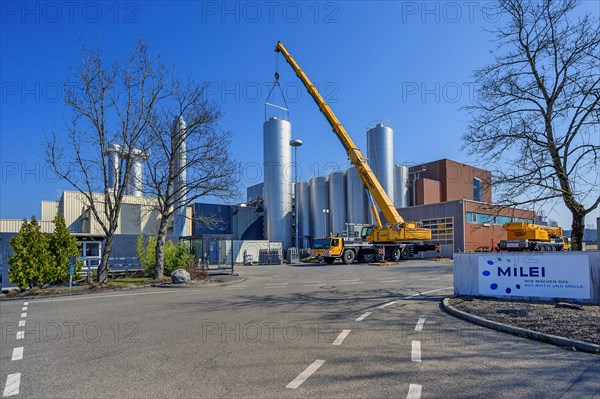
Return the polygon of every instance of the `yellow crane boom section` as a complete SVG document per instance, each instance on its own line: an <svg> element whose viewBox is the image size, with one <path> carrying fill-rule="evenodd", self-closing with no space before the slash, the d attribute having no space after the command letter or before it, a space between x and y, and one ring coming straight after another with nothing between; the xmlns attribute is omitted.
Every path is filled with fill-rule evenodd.
<svg viewBox="0 0 600 399"><path fill-rule="evenodd" d="M387 222L391 225L404 223L404 219L400 216L393 203L383 188L361 152L356 146L343 126L307 76L280 41L278 42L275 51L280 52L302 82L332 127L333 130L343 145L352 163L356 168L364 185L369 191L382 212Z"/></svg>

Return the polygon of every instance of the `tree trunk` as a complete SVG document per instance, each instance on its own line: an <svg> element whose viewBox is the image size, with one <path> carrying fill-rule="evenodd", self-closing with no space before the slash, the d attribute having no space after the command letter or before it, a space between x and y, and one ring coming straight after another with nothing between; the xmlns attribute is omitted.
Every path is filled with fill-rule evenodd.
<svg viewBox="0 0 600 399"><path fill-rule="evenodd" d="M97 283L103 283L107 280L108 274L108 261L112 248L114 236L115 235L111 234L107 236L104 246L102 249L102 253L100 265L98 266L97 273Z"/></svg>
<svg viewBox="0 0 600 399"><path fill-rule="evenodd" d="M576 212L572 212L572 221L571 244L571 251L581 251L583 248L583 243L584 227L585 213Z"/></svg>
<svg viewBox="0 0 600 399"><path fill-rule="evenodd" d="M156 248L156 260L154 274L154 279L160 279L164 277L164 246L166 241L167 229L167 224L168 218L162 217L161 218L159 229L157 237Z"/></svg>

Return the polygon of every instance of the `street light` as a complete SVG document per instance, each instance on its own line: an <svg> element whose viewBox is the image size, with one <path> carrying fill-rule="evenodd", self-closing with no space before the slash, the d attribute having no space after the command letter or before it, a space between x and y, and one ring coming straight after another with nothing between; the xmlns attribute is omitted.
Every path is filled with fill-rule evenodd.
<svg viewBox="0 0 600 399"><path fill-rule="evenodd" d="M294 139L289 142L290 146L294 147L294 202L295 206L294 209L295 231L295 245L297 249L299 246L299 239L298 232L299 234L298 225L298 206L297 183L298 176L297 159L297 148L302 146L303 142L298 139Z"/></svg>
<svg viewBox="0 0 600 399"><path fill-rule="evenodd" d="M328 215L330 211L330 210L326 208L324 209L323 210L325 222L325 236L328 236Z"/></svg>

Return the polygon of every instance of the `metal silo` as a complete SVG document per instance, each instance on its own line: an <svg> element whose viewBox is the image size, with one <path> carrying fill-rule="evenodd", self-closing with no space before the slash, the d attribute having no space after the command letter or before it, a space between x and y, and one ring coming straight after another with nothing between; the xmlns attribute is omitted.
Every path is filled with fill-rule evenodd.
<svg viewBox="0 0 600 399"><path fill-rule="evenodd" d="M311 234L310 227L310 187L309 182L299 182L296 184L297 206L298 206L297 210L298 240L300 248L308 248L310 244L310 238Z"/></svg>
<svg viewBox="0 0 600 399"><path fill-rule="evenodd" d="M397 208L401 208L409 206L408 191L408 167L404 165L396 164L394 167L394 188L395 192L394 197L394 206Z"/></svg>
<svg viewBox="0 0 600 399"><path fill-rule="evenodd" d="M143 170L145 155L140 149L134 149L130 152L128 160L131 164L129 178L127 182L126 190L126 194L136 196L143 196Z"/></svg>
<svg viewBox="0 0 600 399"><path fill-rule="evenodd" d="M184 236L186 221L186 211L185 204L187 196L186 194L187 172L186 168L187 162L186 131L185 133L186 124L183 118L179 117L175 122L176 136L175 140L178 145L175 169L177 176L174 183L173 193L177 198L178 208L175 212L173 222L173 236L180 237Z"/></svg>
<svg viewBox="0 0 600 399"><path fill-rule="evenodd" d="M120 155L121 147L116 144L110 144L106 152L108 163L108 187L113 191L117 191L119 187L120 180L121 158L121 153Z"/></svg>
<svg viewBox="0 0 600 399"><path fill-rule="evenodd" d="M337 172L333 172L329 175L328 182L329 187L330 221L331 223L330 230L334 235L341 234L346 231L346 202L344 172L339 171Z"/></svg>
<svg viewBox="0 0 600 399"><path fill-rule="evenodd" d="M293 245L292 240L292 177L291 148L289 144L291 137L291 122L273 117L264 122L263 127L264 167L264 193L265 221L265 237L269 240L282 242L285 250Z"/></svg>
<svg viewBox="0 0 600 399"><path fill-rule="evenodd" d="M317 238L322 237L327 235L327 229L329 226L328 215L322 211L325 209L329 210L329 200L328 185L325 177L313 177L310 181L310 206L311 218L310 222L311 230L311 238Z"/></svg>
<svg viewBox="0 0 600 399"><path fill-rule="evenodd" d="M375 126L367 130L367 144L368 162L371 168L377 177L383 188L392 201L394 200L394 147L393 130L389 124L377 123Z"/></svg>
<svg viewBox="0 0 600 399"><path fill-rule="evenodd" d="M368 223L368 206L366 192L364 186L356 168L352 167L346 171L346 183L347 223L365 224Z"/></svg>

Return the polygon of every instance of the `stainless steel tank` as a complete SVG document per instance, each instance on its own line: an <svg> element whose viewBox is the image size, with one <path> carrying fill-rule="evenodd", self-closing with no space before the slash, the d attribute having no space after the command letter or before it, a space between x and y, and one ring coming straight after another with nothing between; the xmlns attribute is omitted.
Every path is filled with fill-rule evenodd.
<svg viewBox="0 0 600 399"><path fill-rule="evenodd" d="M310 183L310 206L311 218L310 222L311 230L311 238L319 238L327 235L327 230L329 226L329 214L323 211L326 210L329 212L329 198L328 185L325 177L320 176L311 178Z"/></svg>
<svg viewBox="0 0 600 399"><path fill-rule="evenodd" d="M366 191L356 168L352 167L346 171L346 193L347 223L364 224L368 223L368 211Z"/></svg>
<svg viewBox="0 0 600 399"><path fill-rule="evenodd" d="M404 165L396 164L394 167L394 188L395 192L394 197L394 204L396 208L403 208L409 206L408 189L408 167Z"/></svg>
<svg viewBox="0 0 600 399"><path fill-rule="evenodd" d="M367 130L367 151L368 162L371 168L377 177L383 188L391 200L394 201L394 146L393 129L388 125L378 122L375 126Z"/></svg>
<svg viewBox="0 0 600 399"><path fill-rule="evenodd" d="M346 231L346 200L345 185L344 172L340 171L329 173L328 184L329 188L330 220L331 221L330 230L333 235L341 234Z"/></svg>
<svg viewBox="0 0 600 399"><path fill-rule="evenodd" d="M311 231L310 230L310 187L309 182L298 182L296 185L297 207L297 218L298 240L299 248L308 248L310 244Z"/></svg>
<svg viewBox="0 0 600 399"><path fill-rule="evenodd" d="M174 184L174 194L180 198L177 202L178 209L175 212L173 222L173 236L180 237L184 236L186 221L186 213L185 204L187 196L186 192L187 172L186 167L187 163L186 132L185 133L186 124L183 118L179 117L175 122L175 127L177 134L177 140L180 141L175 166L175 170L177 174Z"/></svg>
<svg viewBox="0 0 600 399"><path fill-rule="evenodd" d="M128 161L131 165L129 177L126 188L126 194L136 196L143 196L143 170L145 158L145 154L139 149L134 149L130 152Z"/></svg>
<svg viewBox="0 0 600 399"><path fill-rule="evenodd" d="M120 183L121 155L121 147L117 144L110 144L106 152L108 163L108 187L113 191L117 191L119 187Z"/></svg>
<svg viewBox="0 0 600 399"><path fill-rule="evenodd" d="M291 137L291 122L273 117L264 122L263 127L264 167L265 238L272 241L281 241L285 250L293 245L292 240L292 175L291 148L289 144Z"/></svg>

